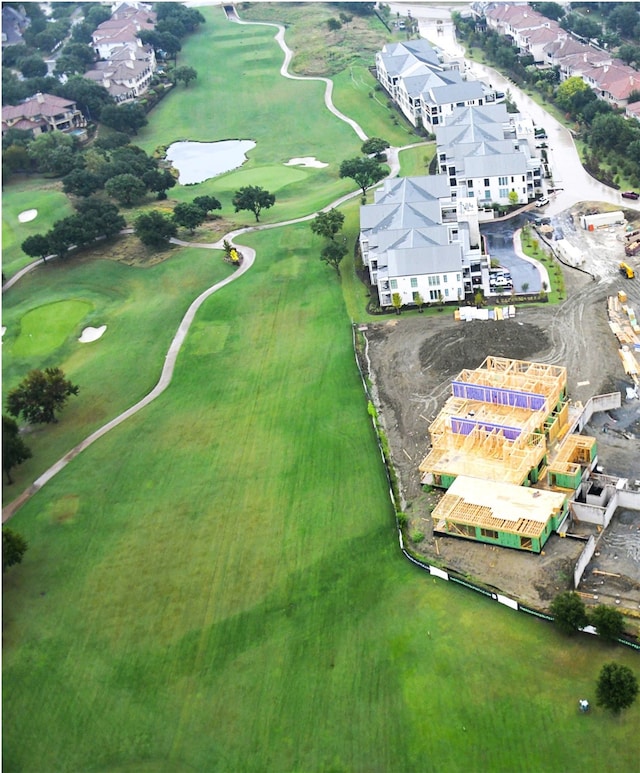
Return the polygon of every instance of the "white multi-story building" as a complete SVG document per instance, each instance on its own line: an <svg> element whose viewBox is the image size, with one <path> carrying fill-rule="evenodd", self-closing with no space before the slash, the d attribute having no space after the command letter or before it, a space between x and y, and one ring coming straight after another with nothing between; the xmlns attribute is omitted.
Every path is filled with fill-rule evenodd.
<svg viewBox="0 0 640 773"><path fill-rule="evenodd" d="M543 180L543 164L541 158L532 153L534 130L532 122L519 114L509 114L504 105L490 105L480 107L458 108L443 127L436 129L438 168L440 173L447 175L452 197L456 198L475 199L479 207L495 204L507 205L516 203L525 204L542 192Z"/></svg>
<svg viewBox="0 0 640 773"><path fill-rule="evenodd" d="M376 77L405 116L416 127L422 126L432 134L436 127L444 124L457 107L486 104L497 100L497 92L478 81L465 81L459 71L457 62L444 63L430 44L425 40L387 44L376 55Z"/></svg>
<svg viewBox="0 0 640 773"><path fill-rule="evenodd" d="M368 268L371 284L377 287L381 307L392 307L394 294L398 294L403 305L414 304L421 300L426 304L460 300L478 290L489 293L489 256L483 252L476 203L472 200L453 201L445 175L388 179L374 194L374 203L360 208L360 246L364 265Z"/></svg>

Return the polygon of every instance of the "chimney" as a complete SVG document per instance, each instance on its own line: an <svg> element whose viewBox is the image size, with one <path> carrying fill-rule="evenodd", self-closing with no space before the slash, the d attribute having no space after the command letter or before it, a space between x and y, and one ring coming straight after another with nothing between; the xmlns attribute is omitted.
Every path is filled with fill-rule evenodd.
<svg viewBox="0 0 640 773"><path fill-rule="evenodd" d="M43 95L41 92L37 92L36 97L37 100L39 104L43 104L45 100Z"/></svg>

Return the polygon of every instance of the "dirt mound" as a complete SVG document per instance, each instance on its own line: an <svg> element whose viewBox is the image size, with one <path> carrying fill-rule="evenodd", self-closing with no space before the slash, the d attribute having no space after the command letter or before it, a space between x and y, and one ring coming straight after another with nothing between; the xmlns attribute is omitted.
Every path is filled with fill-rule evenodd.
<svg viewBox="0 0 640 773"><path fill-rule="evenodd" d="M428 367L447 375L455 375L464 368L473 369L481 365L488 355L527 360L549 347L550 343L546 333L538 326L513 320L503 321L474 321L465 323L425 340L419 350L420 365L424 368Z"/></svg>

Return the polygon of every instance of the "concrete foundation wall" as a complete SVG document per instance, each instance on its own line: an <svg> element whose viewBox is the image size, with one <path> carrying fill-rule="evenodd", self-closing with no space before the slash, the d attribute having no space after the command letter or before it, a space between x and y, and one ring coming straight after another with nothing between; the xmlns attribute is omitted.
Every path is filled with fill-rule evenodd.
<svg viewBox="0 0 640 773"><path fill-rule="evenodd" d="M640 510L640 491L634 491L627 489L620 489L617 493L618 506L634 510Z"/></svg>
<svg viewBox="0 0 640 773"><path fill-rule="evenodd" d="M585 570L592 558L596 548L596 541L593 535L591 535L586 544L574 567L574 589L578 588L580 581Z"/></svg>

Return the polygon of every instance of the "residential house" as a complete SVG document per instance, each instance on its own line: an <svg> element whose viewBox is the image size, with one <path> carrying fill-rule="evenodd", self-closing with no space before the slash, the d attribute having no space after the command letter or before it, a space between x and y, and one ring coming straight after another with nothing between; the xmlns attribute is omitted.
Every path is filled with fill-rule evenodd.
<svg viewBox="0 0 640 773"><path fill-rule="evenodd" d="M505 205L513 203L513 192L517 193L517 203L525 204L542 191L543 169L542 159L532 154L534 131L532 122L519 114L509 114L504 105L487 105L479 107L458 108L443 127L438 127L436 132L438 167L440 173L447 175L452 198L476 199L478 206L487 206L495 203Z"/></svg>
<svg viewBox="0 0 640 773"><path fill-rule="evenodd" d="M631 93L640 89L640 73L622 62L614 59L611 54L593 45L582 42L561 28L555 21L548 19L528 6L508 3L491 3L484 5L475 3L474 14L483 14L488 28L509 37L518 48L520 53L531 55L539 67L557 67L561 80L573 77L579 77L592 88L598 97L616 108L625 107Z"/></svg>
<svg viewBox="0 0 640 773"><path fill-rule="evenodd" d="M387 92L413 126L418 127L422 126L432 134L436 126L443 125L456 107L468 105L480 105L497 100L496 92L479 81L466 82L459 71L457 62L444 63L435 50L427 41L422 40L387 44L376 55L376 77Z"/></svg>
<svg viewBox="0 0 640 773"><path fill-rule="evenodd" d="M74 101L49 94L39 92L18 105L10 105L2 107L2 134L10 128L19 129L25 131L32 131L34 136L51 131L57 131L68 132L86 126L86 121Z"/></svg>
<svg viewBox="0 0 640 773"><path fill-rule="evenodd" d="M625 111L625 117L630 118L640 121L640 100L631 104L627 104Z"/></svg>
<svg viewBox="0 0 640 773"><path fill-rule="evenodd" d="M147 91L156 67L155 53L152 46L142 46L135 49L127 47L116 50L108 60L97 62L92 70L86 72L83 76L103 85L116 102L123 102L133 100Z"/></svg>
<svg viewBox="0 0 640 773"><path fill-rule="evenodd" d="M399 293L403 305L415 303L419 295L425 303L457 301L479 289L489 293L489 255L483 254L476 202L471 200L454 201L451 197L446 175L387 179L381 188L374 192L374 203L360 208L360 245L363 262L368 269L371 284L377 287L380 307L392 307L394 293Z"/></svg>
<svg viewBox="0 0 640 773"><path fill-rule="evenodd" d="M156 19L156 13L146 8L135 8L127 4L122 4L111 18L100 24L92 34L92 42L95 50L100 59L107 60L117 51L125 46L135 50L143 45L137 37L137 33L143 30L150 30L155 27Z"/></svg>

